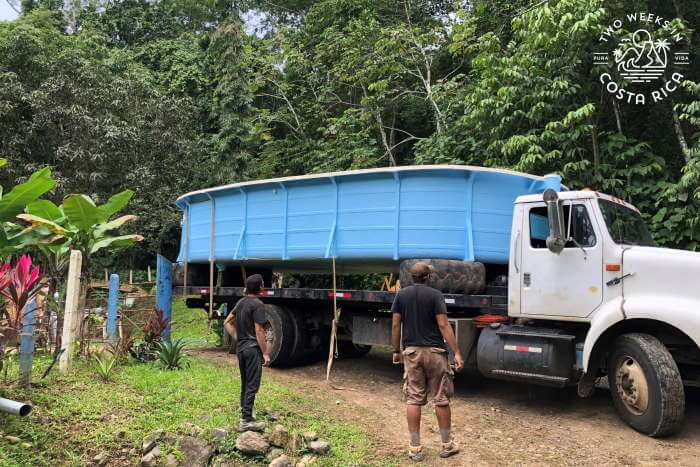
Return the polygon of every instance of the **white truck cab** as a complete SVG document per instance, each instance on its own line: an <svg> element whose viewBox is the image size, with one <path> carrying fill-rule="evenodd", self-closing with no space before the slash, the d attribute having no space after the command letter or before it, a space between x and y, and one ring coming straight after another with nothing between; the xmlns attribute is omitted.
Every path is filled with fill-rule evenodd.
<svg viewBox="0 0 700 467"><path fill-rule="evenodd" d="M700 365L700 253L656 247L638 210L622 200L593 191L567 191L557 193L549 189L542 195L521 196L516 200L513 220L509 267L508 296L508 315L523 325L518 332L523 336L538 326L560 327L568 322L567 335L575 343L580 395L590 394L597 377L607 374L615 405L622 418L639 431L656 436L674 432L682 422L684 407L684 385L697 385Z"/></svg>

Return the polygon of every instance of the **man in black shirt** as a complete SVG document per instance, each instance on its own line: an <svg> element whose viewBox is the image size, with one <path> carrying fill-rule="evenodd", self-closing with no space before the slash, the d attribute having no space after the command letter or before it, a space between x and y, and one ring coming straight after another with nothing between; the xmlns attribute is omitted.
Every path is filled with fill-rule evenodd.
<svg viewBox="0 0 700 467"><path fill-rule="evenodd" d="M255 398L260 386L262 371L262 366L269 366L270 358L267 348L266 335L264 327L267 321L264 305L258 297L264 287L262 275L256 274L246 278L246 294L236 305L224 322L225 329L237 342L237 356L239 364L241 381L241 389L240 400L241 414L240 431L263 431L265 427L263 423L257 423L252 414Z"/></svg>
<svg viewBox="0 0 700 467"><path fill-rule="evenodd" d="M429 277L431 270L429 265L419 261L410 269L414 285L403 288L397 293L392 308L392 343L394 348L393 361L396 364L404 363L404 390L407 406L407 420L410 437L408 457L416 461L422 460L424 456L420 440L421 407L427 403L429 396L434 403L442 440L441 457L446 458L459 452L458 446L451 438L451 413L449 404L453 391L453 373L448 361L445 341L453 351L455 367L458 372L463 366L463 358L457 345L455 337L447 318L445 302L441 293L425 284ZM401 352L401 342L404 350Z"/></svg>

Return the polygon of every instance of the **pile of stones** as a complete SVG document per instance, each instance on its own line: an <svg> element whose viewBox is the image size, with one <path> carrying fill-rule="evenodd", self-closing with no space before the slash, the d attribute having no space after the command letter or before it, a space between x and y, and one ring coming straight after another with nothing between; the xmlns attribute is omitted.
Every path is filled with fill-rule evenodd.
<svg viewBox="0 0 700 467"><path fill-rule="evenodd" d="M193 434L186 435L167 433L162 430L158 430L145 437L140 448L141 458L140 467L155 467L159 466L172 467L182 466L193 467L231 467L241 463L231 458L219 449L230 439L231 431L225 428L214 428L206 437L201 429ZM286 427L279 423L264 432L247 431L239 433L235 441L235 450L242 456L249 457L257 463L262 459L272 467L307 467L314 464L318 457L330 453L330 444L317 436L316 432L307 432L302 434L290 432ZM177 457L172 453L164 456L161 447L164 443L178 447L181 455ZM194 425L188 424L190 428Z"/></svg>
<svg viewBox="0 0 700 467"><path fill-rule="evenodd" d="M326 441L318 438L316 432L307 432L302 434L290 433L282 424L276 424L268 434L249 431L241 433L236 440L236 449L244 455L253 456L266 456L270 467L306 467L313 464L318 457L330 453L330 444ZM295 463L292 457L287 456L287 452L294 454L303 451L309 452Z"/></svg>

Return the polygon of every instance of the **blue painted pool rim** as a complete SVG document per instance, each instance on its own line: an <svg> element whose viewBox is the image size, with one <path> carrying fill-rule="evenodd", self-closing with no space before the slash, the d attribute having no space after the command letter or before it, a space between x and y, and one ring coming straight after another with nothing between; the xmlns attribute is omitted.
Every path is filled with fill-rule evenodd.
<svg viewBox="0 0 700 467"><path fill-rule="evenodd" d="M547 174L543 176L534 175L509 169L493 168L477 166L446 164L442 165L436 164L429 165L418 165L372 168L323 173L314 173L302 175L265 179L245 181L197 190L183 194L176 199L175 204L183 211L186 207L188 199L198 195L204 195L227 190L271 183L280 183L298 181L320 178L334 178L366 174L374 174L428 170L462 170L466 172L487 172L518 176L530 179L534 181L541 181L555 177L561 180L561 176L555 173ZM562 185L562 190L567 190L566 186Z"/></svg>

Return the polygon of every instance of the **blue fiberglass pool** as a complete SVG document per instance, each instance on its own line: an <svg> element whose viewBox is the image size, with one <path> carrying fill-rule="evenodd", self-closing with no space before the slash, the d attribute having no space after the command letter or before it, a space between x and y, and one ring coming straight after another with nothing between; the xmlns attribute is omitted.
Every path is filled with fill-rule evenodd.
<svg viewBox="0 0 700 467"><path fill-rule="evenodd" d="M516 196L542 192L547 188L561 190L561 178L556 175L541 177L503 170L464 166L407 166L310 175L239 183L188 193L175 202L184 214L179 262L200 263L214 261L219 264L270 262L286 267L290 262L311 263L335 257L339 263L372 263L395 264L402 259L427 258L474 260L489 263L508 263L513 206Z"/></svg>

